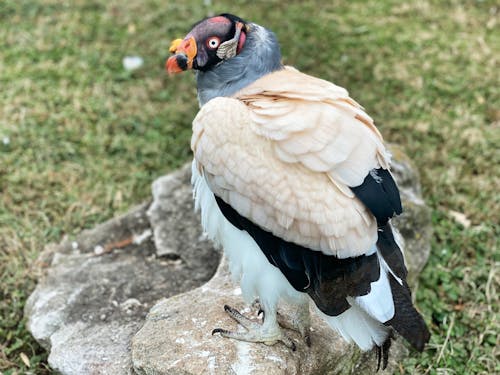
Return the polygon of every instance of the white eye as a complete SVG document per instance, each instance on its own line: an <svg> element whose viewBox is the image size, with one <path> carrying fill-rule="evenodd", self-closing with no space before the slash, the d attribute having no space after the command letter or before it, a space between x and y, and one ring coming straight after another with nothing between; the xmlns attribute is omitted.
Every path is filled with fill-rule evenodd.
<svg viewBox="0 0 500 375"><path fill-rule="evenodd" d="M217 37L212 37L208 39L206 43L209 48L211 49L215 49L219 46L220 42L220 39Z"/></svg>

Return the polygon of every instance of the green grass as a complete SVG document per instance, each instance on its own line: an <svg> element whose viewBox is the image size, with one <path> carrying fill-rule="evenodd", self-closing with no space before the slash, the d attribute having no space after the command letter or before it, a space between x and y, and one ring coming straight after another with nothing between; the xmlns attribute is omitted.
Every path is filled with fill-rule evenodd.
<svg viewBox="0 0 500 375"><path fill-rule="evenodd" d="M387 140L401 144L421 172L424 195L433 212L434 233L431 258L420 279L415 300L431 328L432 340L423 354L414 353L400 365L400 374L491 374L500 372L498 315L500 178L499 8L494 1L334 1L274 2L215 1L209 8L200 1L135 0L131 1L78 0L67 2L54 0L3 0L0 9L0 374L49 373L45 354L24 328L23 305L36 284L36 259L46 243L58 241L124 211L150 195L150 182L189 159L190 123L197 110L193 77L189 74L168 78L162 69L171 39L185 35L191 24L211 12L229 11L273 29L280 39L285 62L347 88L375 119ZM133 73L126 73L121 66L122 57L136 53L145 59L145 67ZM462 224L453 217L453 211L464 214L471 223Z"/></svg>

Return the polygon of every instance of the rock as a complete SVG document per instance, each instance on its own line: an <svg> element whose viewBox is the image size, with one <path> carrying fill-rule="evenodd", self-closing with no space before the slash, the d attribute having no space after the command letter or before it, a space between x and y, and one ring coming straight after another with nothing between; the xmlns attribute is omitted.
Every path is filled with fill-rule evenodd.
<svg viewBox="0 0 500 375"><path fill-rule="evenodd" d="M68 241L56 246L50 246L42 258L43 263L50 264L35 290L28 300L25 309L29 329L33 335L50 353L48 361L53 369L63 374L122 374L131 372L130 339L141 328L148 310L160 299L191 290L207 281L215 273L221 255L213 249L210 243L202 238L197 215L193 212L192 195L189 183L190 171L187 167L171 175L171 183L166 182L162 184L163 193L169 198L175 196L169 209L178 222L162 222L165 226L162 231L178 239L173 242L173 252L167 256L158 256L150 234L158 228L151 228L147 214L149 202L135 208L123 216L109 221L89 231L84 231L73 241ZM184 226L180 231L175 225Z"/></svg>
<svg viewBox="0 0 500 375"><path fill-rule="evenodd" d="M418 276L424 267L430 254L432 230L431 221L431 212L423 200L421 193L420 179L416 168L406 154L397 146L391 145L390 149L393 154L392 171L396 179L399 186L404 210L403 214L393 220L394 225L398 228L405 242L405 258L409 271L408 280L411 285L415 284Z"/></svg>
<svg viewBox="0 0 500 375"><path fill-rule="evenodd" d="M306 348L300 338L292 335L298 344L297 352L292 352L281 344L269 346L234 341L211 335L212 329L218 327L235 329L236 325L224 312L223 305L227 304L244 311L252 311L243 303L238 286L232 283L223 261L212 280L204 284L213 274L221 256L202 236L198 215L193 212L189 164L180 170L157 180L153 186L153 202L140 205L123 216L105 223L90 231L84 231L73 241L64 241L61 245L50 246L40 261L45 264L44 275L27 303L25 311L29 328L36 339L50 351L49 364L55 370L63 374L123 374L135 372L142 374L369 374L377 368L374 353L362 353L353 346L345 343L317 317L313 315L312 348ZM407 158L398 149L392 148L395 158L393 170L401 187L405 214L395 222L406 239L406 257L413 282L425 264L430 250L430 215L421 198L418 177ZM389 372L407 351L400 338L392 345ZM282 306L279 311L286 316L292 313L288 306Z"/></svg>
<svg viewBox="0 0 500 375"><path fill-rule="evenodd" d="M182 173L176 173L167 175L159 178L153 182L152 187L153 201L148 210L147 213L151 225L154 229L154 240L157 255L161 256L169 254L177 254L180 250L182 252L183 247L190 244L186 242L186 238L192 238L195 236L201 236L198 218L198 223L194 222L187 223L184 221L185 211L193 212L194 209L191 189L189 184L191 173L190 163L182 169ZM184 207L180 210L180 201Z"/></svg>
<svg viewBox="0 0 500 375"><path fill-rule="evenodd" d="M227 304L243 311L252 312L243 302L238 286L232 283L223 262L214 277L206 284L194 290L158 302L150 311L142 328L132 339L132 358L134 370L139 374L280 374L373 374L377 366L374 353L362 353L352 345L348 345L313 312L312 348L307 348L299 337L295 336L298 345L296 353L291 351L281 344L270 346L234 341L211 335L212 328L237 329L237 324L224 313L223 306ZM393 170L400 185L405 213L394 223L405 237L407 263L410 273L410 280L414 280L425 264L430 250L430 210L423 204L417 175L409 160L395 147L392 152L397 152L397 158L393 163ZM393 343L390 363L387 372L392 373L398 361L407 351L400 338ZM290 315L291 310L286 305L279 310L285 316Z"/></svg>
<svg viewBox="0 0 500 375"><path fill-rule="evenodd" d="M158 302L150 311L143 327L132 340L132 359L135 372L142 375L159 374L171 375L182 374L257 374L271 375L372 373L376 368L376 356L372 353L362 353L357 349L348 344L329 328L317 315L313 314L312 346L308 348L299 335L292 331L287 331L297 344L297 350L293 352L282 344L270 346L231 340L211 335L212 329L218 327L233 330L242 328L224 313L223 306L227 304L247 314L252 313L257 322L256 310L244 305L240 295L240 289L231 282L225 262L223 262L214 277L206 284L192 291ZM290 319L293 310L284 305L279 313ZM393 355L392 364L398 356Z"/></svg>

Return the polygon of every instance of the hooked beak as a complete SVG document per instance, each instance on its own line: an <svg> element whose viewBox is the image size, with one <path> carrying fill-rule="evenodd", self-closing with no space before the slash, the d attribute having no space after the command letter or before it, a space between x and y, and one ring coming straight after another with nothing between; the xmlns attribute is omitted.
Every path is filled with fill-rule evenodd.
<svg viewBox="0 0 500 375"><path fill-rule="evenodd" d="M194 37L190 37L183 40L179 39L174 40L171 44L169 51L174 54L167 60L166 65L166 69L168 73L179 73L184 71L188 69L192 69L193 65L193 61L197 54L197 48L196 41Z"/></svg>

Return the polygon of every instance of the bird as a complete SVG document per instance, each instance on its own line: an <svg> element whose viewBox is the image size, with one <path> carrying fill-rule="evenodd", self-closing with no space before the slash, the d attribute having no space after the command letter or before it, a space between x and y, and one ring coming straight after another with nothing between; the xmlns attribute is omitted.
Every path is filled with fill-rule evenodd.
<svg viewBox="0 0 500 375"><path fill-rule="evenodd" d="M390 155L373 120L345 89L330 82L304 73L283 63L276 35L266 28L232 14L225 13L203 19L194 24L186 36L172 41L165 67L170 74L193 70L196 76L197 96L200 108L192 123L191 148L193 152L192 183L196 209L200 211L202 227L208 237L223 248L233 278L239 283L246 302L257 301L262 322L249 319L233 307L224 306L225 311L246 330L237 332L215 327L212 333L228 338L271 345L280 342L295 351L296 344L282 328L294 328L310 346L310 306L348 342L353 342L363 351L375 350L378 356L378 368L387 366L391 342L397 332L417 350L422 352L430 337L426 322L413 305L407 279L402 238L390 221L403 211L398 187L390 171ZM295 317L292 322L284 322L278 311L278 304L283 301L293 306Z"/></svg>

